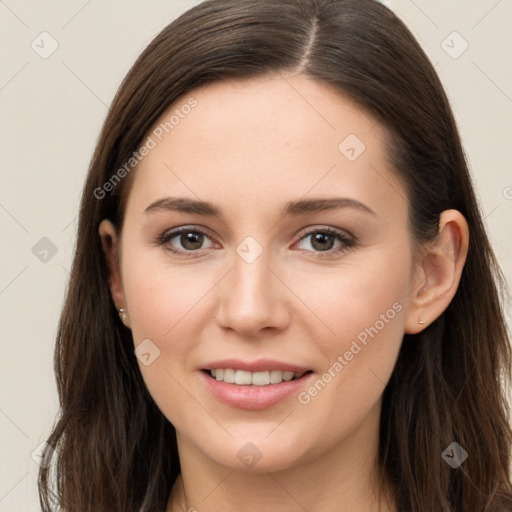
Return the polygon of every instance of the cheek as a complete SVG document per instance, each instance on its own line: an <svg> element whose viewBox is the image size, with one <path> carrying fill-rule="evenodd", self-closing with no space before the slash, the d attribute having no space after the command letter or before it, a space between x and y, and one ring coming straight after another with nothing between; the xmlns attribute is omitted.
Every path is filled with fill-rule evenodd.
<svg viewBox="0 0 512 512"><path fill-rule="evenodd" d="M198 272L196 265L172 265L163 249L148 248L138 247L133 243L132 248L123 260L123 286L128 302L132 334L135 347L141 346L149 340L157 347L153 349L158 356L149 365L145 365L139 358L139 367L150 394L163 412L177 426L194 418L187 418L191 409L189 392L194 393L195 379L189 381L191 373L197 370L197 356L206 323L212 320L204 311L208 305L207 294L215 285L219 277L212 268Z"/></svg>
<svg viewBox="0 0 512 512"><path fill-rule="evenodd" d="M190 383L184 380L183 376L195 369L189 361L190 356L199 340L200 324L194 317L195 308L205 293L205 283L201 285L191 278L190 268L186 270L163 263L155 250L135 249L123 261L123 284L129 307L132 335L135 348L151 342L149 351L151 355L150 364L145 364L144 358L139 358L139 367L148 391L161 411L176 428L187 430L192 423L196 422L201 411L191 406L191 394ZM200 420L208 422L207 415Z"/></svg>
<svg viewBox="0 0 512 512"><path fill-rule="evenodd" d="M375 328L379 331L378 335L386 339L388 334L393 338L403 333L404 314L399 314L406 309L406 302L410 293L410 262L406 246L389 249L382 248L369 251L358 261L355 257L339 268L326 270L324 274L314 273L298 281L294 289L320 321L322 335L317 341L324 352L335 353L350 347L351 341L358 337L363 342L369 331L376 337ZM293 279L290 273L287 279Z"/></svg>
<svg viewBox="0 0 512 512"><path fill-rule="evenodd" d="M194 280L195 271L192 266L173 266L167 260L163 249L152 249L133 250L130 255L123 260L123 284L129 307L131 324L135 342L142 337L154 337L159 343L164 345L186 332L190 333L192 328L197 322L192 321L194 316L194 309L208 290L208 284L203 278Z"/></svg>
<svg viewBox="0 0 512 512"><path fill-rule="evenodd" d="M321 319L333 332L316 339L315 344L325 357L326 364L319 373L318 378L298 399L312 417L316 417L319 424L331 425L332 429L344 432L358 424L378 401L392 373L400 348L404 333L405 313L410 289L409 272L411 263L408 257L408 252L405 245L403 250L381 251L369 258L367 263L331 276L323 294L318 294L315 306Z"/></svg>

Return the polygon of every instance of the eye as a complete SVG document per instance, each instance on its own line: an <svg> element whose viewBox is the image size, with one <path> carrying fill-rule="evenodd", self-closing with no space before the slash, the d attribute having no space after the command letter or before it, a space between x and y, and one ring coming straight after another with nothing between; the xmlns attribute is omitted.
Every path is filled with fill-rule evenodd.
<svg viewBox="0 0 512 512"><path fill-rule="evenodd" d="M164 233L164 234L158 237L156 241L158 245L166 245L166 249L175 254L182 254L185 256L196 256L192 253L198 252L203 249L204 238L211 239L203 230L196 228L195 229L184 227ZM182 248L175 249L177 244L180 244Z"/></svg>
<svg viewBox="0 0 512 512"><path fill-rule="evenodd" d="M314 248L315 257L324 258L339 254L348 250L355 245L355 240L345 233L331 228L326 227L308 231L301 237L300 241L306 240L311 237L309 245ZM340 243L336 249L332 250L336 241Z"/></svg>
<svg viewBox="0 0 512 512"><path fill-rule="evenodd" d="M175 254L182 255L185 257L198 257L204 248L203 245L205 239L211 240L207 233L199 228L182 227L164 233L155 239L155 245L165 245L166 249ZM307 231L300 239L299 243L311 237L310 245L314 250L304 249L300 249L305 251L315 253L314 257L321 258L332 257L348 250L355 245L355 240L344 232L327 227ZM334 251L333 247L337 241L339 245ZM181 245L181 248L176 248L177 245Z"/></svg>

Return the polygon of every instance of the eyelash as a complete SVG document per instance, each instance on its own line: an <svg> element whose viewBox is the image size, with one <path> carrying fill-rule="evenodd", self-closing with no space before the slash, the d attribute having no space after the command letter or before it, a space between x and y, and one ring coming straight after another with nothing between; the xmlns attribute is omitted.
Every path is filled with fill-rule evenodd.
<svg viewBox="0 0 512 512"><path fill-rule="evenodd" d="M302 251L309 252L314 252L316 258L327 258L340 253L345 252L351 248L356 244L356 239L346 237L342 232L328 227L323 228L318 228L308 231L301 236L299 240L300 241L316 233L330 234L343 244L337 250L319 251L311 251L303 249ZM199 233L210 239L211 237L203 230L199 228L191 228L185 227L165 232L155 238L154 243L159 246L166 244L174 238L184 233ZM190 258L198 257L197 253L201 251L187 251L177 250L170 247L165 248L173 254L181 255Z"/></svg>

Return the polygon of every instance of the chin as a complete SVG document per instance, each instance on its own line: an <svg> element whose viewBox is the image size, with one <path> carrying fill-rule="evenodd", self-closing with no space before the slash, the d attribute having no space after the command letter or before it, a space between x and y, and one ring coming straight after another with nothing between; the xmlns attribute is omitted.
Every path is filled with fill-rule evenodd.
<svg viewBox="0 0 512 512"><path fill-rule="evenodd" d="M246 435L242 438L230 439L228 443L225 440L213 449L211 444L205 447L205 454L217 464L236 471L258 474L281 471L299 465L314 456L308 456L308 450L303 441L290 439L290 435L287 434L272 440L261 437L252 440Z"/></svg>

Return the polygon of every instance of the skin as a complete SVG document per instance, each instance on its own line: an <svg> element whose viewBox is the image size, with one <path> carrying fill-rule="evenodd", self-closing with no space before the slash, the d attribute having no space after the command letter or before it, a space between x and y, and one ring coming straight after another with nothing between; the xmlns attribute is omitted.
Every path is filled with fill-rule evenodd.
<svg viewBox="0 0 512 512"><path fill-rule="evenodd" d="M121 234L105 219L98 228L110 270L110 285L115 306L127 309L126 325L131 328L135 347L148 338L161 352L150 365L139 364L145 383L160 409L176 429L182 472L171 493L167 511L276 510L282 512L357 511L397 511L392 485L385 485L382 499L376 498L376 459L382 393L392 373L404 333L418 333L442 314L455 294L466 257L469 235L466 220L457 210L442 213L439 240L424 247L420 257L413 258L405 189L391 167L384 149L384 128L348 98L301 74L242 82L223 81L193 90L168 109L156 126L193 95L199 105L143 159L133 176ZM307 405L299 402L296 393L272 407L258 411L241 410L216 400L205 385L198 370L209 361L233 356L250 361L265 357L306 366L314 371L306 390L350 348L352 341L397 302L402 308ZM286 201L334 196L356 199L375 211L374 215L353 207L287 218L279 214ZM201 215L169 211L143 212L151 203L168 196L207 200L224 210L225 221ZM179 235L161 246L152 242L162 233L181 226L206 229L208 236L198 240L195 259L173 254L168 247L184 251L189 247ZM324 252L310 233L328 226L358 238L355 245L336 254L341 242L329 238ZM355 134L367 147L355 161L349 161L337 147L350 134ZM264 250L250 265L235 250L250 235ZM248 441L257 447L262 458L250 469L236 455Z"/></svg>

